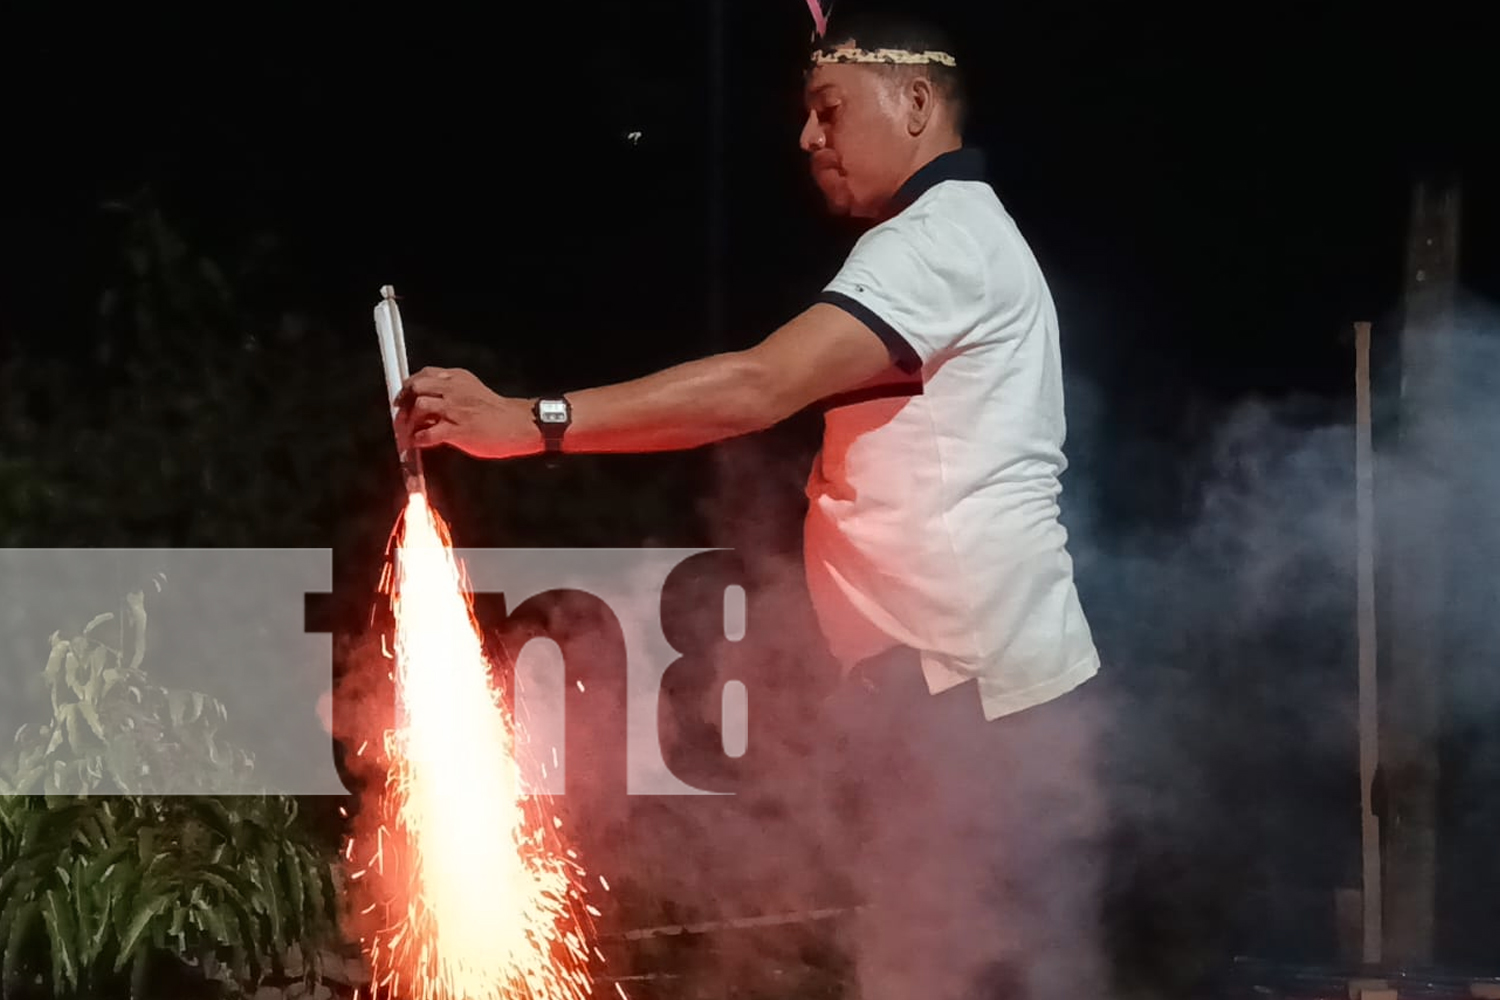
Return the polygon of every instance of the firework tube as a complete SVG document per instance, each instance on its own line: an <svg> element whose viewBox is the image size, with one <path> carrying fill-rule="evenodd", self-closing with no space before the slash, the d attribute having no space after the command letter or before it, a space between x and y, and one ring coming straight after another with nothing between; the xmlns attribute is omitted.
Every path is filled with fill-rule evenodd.
<svg viewBox="0 0 1500 1000"><path fill-rule="evenodd" d="M393 286L381 287L381 300L375 308L374 313L393 424L398 419L397 397L409 374L404 334ZM425 494L426 488L419 449L412 445L403 449L398 436L398 453L403 477L408 494Z"/></svg>

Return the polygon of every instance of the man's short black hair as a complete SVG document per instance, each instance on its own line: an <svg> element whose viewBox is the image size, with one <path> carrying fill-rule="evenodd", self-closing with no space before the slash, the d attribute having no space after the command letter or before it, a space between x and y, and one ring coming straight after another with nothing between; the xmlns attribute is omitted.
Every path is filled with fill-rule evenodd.
<svg viewBox="0 0 1500 1000"><path fill-rule="evenodd" d="M920 18L890 12L865 10L830 18L826 35L815 43L816 50L829 49L851 43L864 50L887 49L945 52L958 58L953 38L938 25ZM873 67L905 78L917 73L928 77L954 111L955 124L961 131L967 116L968 99L960 60L958 67L950 67L935 63L911 66L899 65Z"/></svg>

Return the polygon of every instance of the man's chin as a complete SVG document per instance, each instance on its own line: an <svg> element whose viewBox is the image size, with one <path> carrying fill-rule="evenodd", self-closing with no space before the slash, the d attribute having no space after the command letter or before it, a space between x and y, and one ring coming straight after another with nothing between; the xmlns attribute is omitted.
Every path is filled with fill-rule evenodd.
<svg viewBox="0 0 1500 1000"><path fill-rule="evenodd" d="M838 217L846 217L853 214L853 201L847 190L831 190L823 187L822 191L827 211L832 215Z"/></svg>

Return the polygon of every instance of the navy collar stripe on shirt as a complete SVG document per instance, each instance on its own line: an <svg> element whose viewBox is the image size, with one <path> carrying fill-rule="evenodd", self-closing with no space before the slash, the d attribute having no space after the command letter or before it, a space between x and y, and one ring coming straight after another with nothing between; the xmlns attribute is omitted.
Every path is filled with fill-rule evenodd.
<svg viewBox="0 0 1500 1000"><path fill-rule="evenodd" d="M961 148L941 155L930 161L910 177L897 191L892 206L895 212L903 211L934 186L945 181L987 181L985 156L981 150L974 148Z"/></svg>

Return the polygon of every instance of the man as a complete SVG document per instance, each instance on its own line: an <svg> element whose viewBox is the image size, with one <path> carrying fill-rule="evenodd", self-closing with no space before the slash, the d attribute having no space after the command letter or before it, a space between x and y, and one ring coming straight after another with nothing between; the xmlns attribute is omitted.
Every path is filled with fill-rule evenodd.
<svg viewBox="0 0 1500 1000"><path fill-rule="evenodd" d="M965 98L950 45L929 27L873 18L833 26L807 74L801 146L830 209L869 225L819 301L751 349L708 357L629 382L534 401L499 397L462 370L425 369L412 377L402 394L409 432L418 446L450 445L482 458L504 458L543 452L635 452L690 448L763 429L818 402L827 405L824 443L808 484L805 556L810 593L829 646L851 675L842 710L846 769L858 776L869 824L847 847L860 855L870 913L859 943L858 971L864 999L939 1000L996 995L1082 1000L1103 990L1096 935L1098 814L1089 771L1094 708L1079 688L1100 664L1076 591L1057 505L1065 426L1057 322L1048 287L1024 239L984 178L981 156L962 144Z"/></svg>

